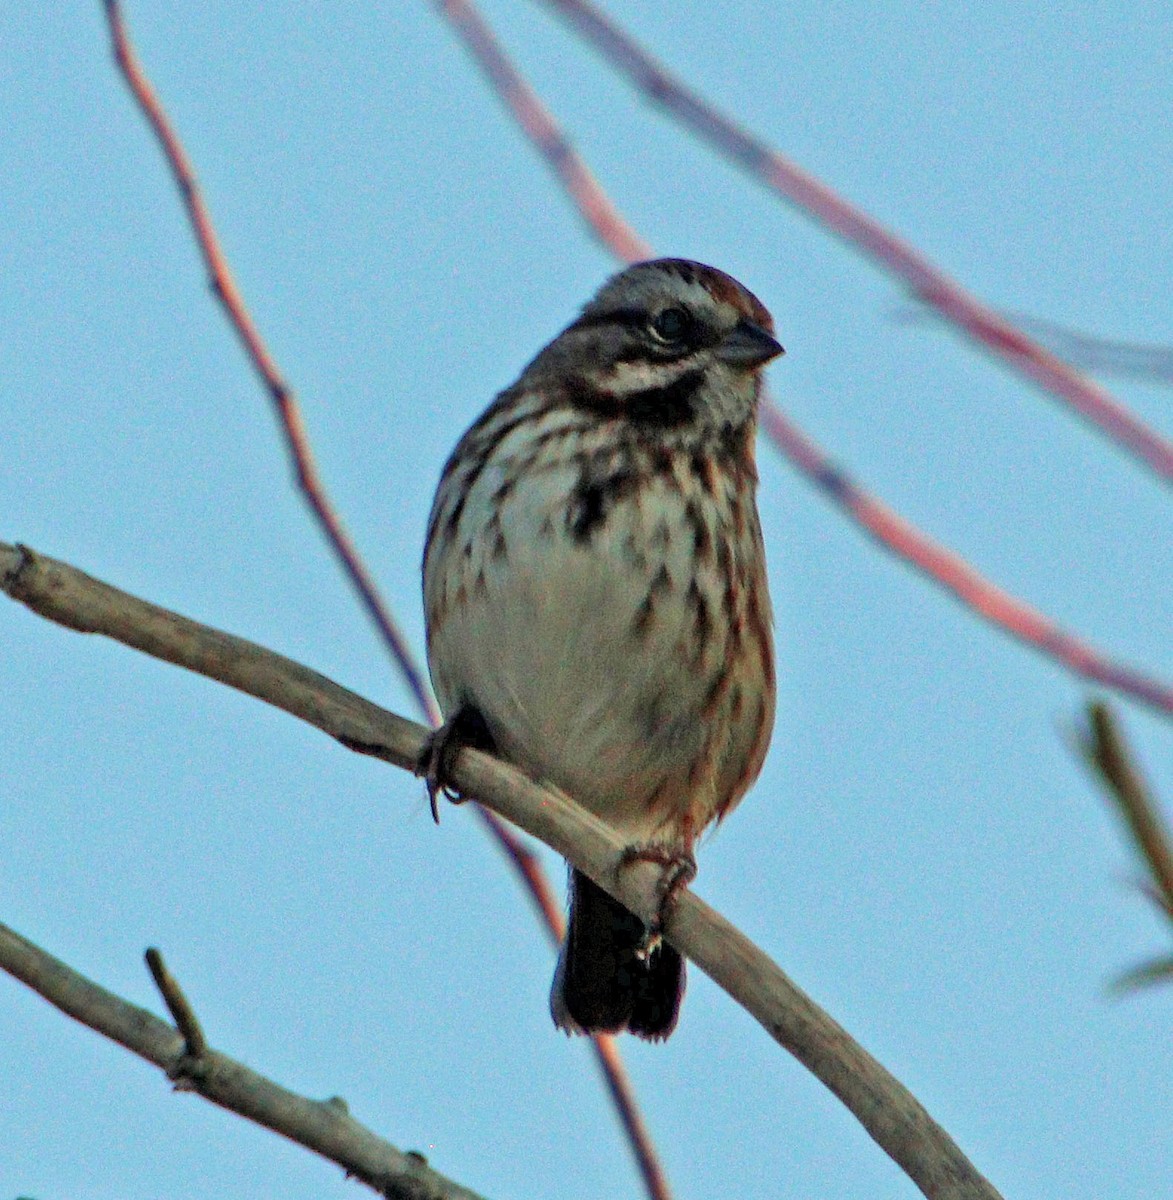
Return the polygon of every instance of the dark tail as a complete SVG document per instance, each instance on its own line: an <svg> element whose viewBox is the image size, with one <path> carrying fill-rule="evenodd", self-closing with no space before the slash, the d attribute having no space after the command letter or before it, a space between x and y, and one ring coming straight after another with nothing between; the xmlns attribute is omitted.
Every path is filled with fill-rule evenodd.
<svg viewBox="0 0 1173 1200"><path fill-rule="evenodd" d="M551 995L551 1010L556 1024L569 1033L617 1033L625 1030L652 1041L666 1038L676 1025L685 983L684 961L678 951L662 941L648 953L641 954L649 932L643 922L580 872L572 869L570 891L571 902L567 937L562 949Z"/></svg>

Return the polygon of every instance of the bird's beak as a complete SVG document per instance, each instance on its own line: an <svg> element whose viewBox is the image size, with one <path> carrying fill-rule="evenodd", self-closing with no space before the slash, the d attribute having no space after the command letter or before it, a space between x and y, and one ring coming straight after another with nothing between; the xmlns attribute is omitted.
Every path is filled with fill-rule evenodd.
<svg viewBox="0 0 1173 1200"><path fill-rule="evenodd" d="M733 367L749 370L759 367L785 352L776 339L758 325L746 319L741 319L734 328L716 347L715 354L719 360Z"/></svg>

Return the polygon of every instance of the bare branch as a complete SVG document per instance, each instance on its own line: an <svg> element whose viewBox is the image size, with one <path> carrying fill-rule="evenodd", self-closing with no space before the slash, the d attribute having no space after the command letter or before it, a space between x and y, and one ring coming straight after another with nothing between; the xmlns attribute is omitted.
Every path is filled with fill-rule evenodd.
<svg viewBox="0 0 1173 1200"><path fill-rule="evenodd" d="M909 563L983 619L1084 678L1123 693L1168 714L1173 714L1173 688L1109 657L1054 623L1051 619L989 581L956 554L923 533L854 481L767 397L762 406L762 433L800 472L889 552ZM490 82L537 150L550 162L573 204L603 245L628 262L652 253L616 210L584 164L574 155L556 121L503 53L493 33L468 0L435 0L486 72Z"/></svg>
<svg viewBox="0 0 1173 1200"><path fill-rule="evenodd" d="M1112 983L1112 990L1117 993L1124 993L1138 990L1155 984L1173 981L1173 957L1169 957L1145 962L1125 972Z"/></svg>
<svg viewBox="0 0 1173 1200"><path fill-rule="evenodd" d="M155 983L185 1042L185 1055L191 1059L199 1059L207 1052L207 1043L198 1019L185 994L177 981L168 969L161 953L156 947L147 948L144 957Z"/></svg>
<svg viewBox="0 0 1173 1200"><path fill-rule="evenodd" d="M439 715L423 676L413 660L410 649L325 492L314 461L297 401L257 328L237 286L219 240L191 162L132 46L119 0L103 0L116 62L139 108L147 120L166 159L183 204L193 236L208 273L211 289L222 305L230 323L272 401L295 471L297 482L334 551L424 712L433 724L439 724Z"/></svg>
<svg viewBox="0 0 1173 1200"><path fill-rule="evenodd" d="M1039 345L1008 320L973 297L921 253L700 98L651 57L629 35L586 0L542 0L597 49L634 87L730 160L886 270L904 281L918 298L1012 368L1056 397L1147 465L1167 482L1173 482L1173 445L1149 428L1111 395Z"/></svg>
<svg viewBox="0 0 1173 1200"><path fill-rule="evenodd" d="M189 1054L190 1041L158 1017L96 984L0 923L0 966L63 1012L162 1069L181 1089L194 1091L215 1104L274 1131L333 1162L389 1200L482 1200L478 1195L430 1169L422 1155L412 1152L404 1153L353 1119L342 1100L316 1101L290 1091L227 1056L205 1046L196 1059Z"/></svg>
<svg viewBox="0 0 1173 1200"><path fill-rule="evenodd" d="M1011 314L1012 319L1030 331L1064 361L1083 369L1170 385L1173 381L1173 347L1141 344L1106 338L1073 329L1056 322L1023 314Z"/></svg>
<svg viewBox="0 0 1173 1200"><path fill-rule="evenodd" d="M1108 338L1084 332L1050 320L1020 312L1007 312L1005 317L1033 335L1056 356L1078 369L1167 385L1173 384L1173 347L1155 344L1144 344ZM911 324L940 321L940 313L922 306L904 306L893 312L894 319L903 324Z"/></svg>
<svg viewBox="0 0 1173 1200"><path fill-rule="evenodd" d="M1077 731L1077 746L1088 766L1099 779L1121 814L1153 882L1152 896L1158 907L1173 921L1173 844L1157 804L1134 762L1117 720L1108 705L1098 701L1087 704L1087 727ZM1154 963L1140 969L1138 974L1143 977L1168 973L1168 964Z"/></svg>
<svg viewBox="0 0 1173 1200"><path fill-rule="evenodd" d="M317 470L298 403L268 349L237 286L219 241L190 159L134 51L118 0L104 0L116 61L135 100L147 120L165 156L188 217L194 239L208 271L211 286L272 401L302 493L406 681L425 719L435 727L440 723L440 713L409 646L328 497ZM604 1034L592 1039L598 1063L652 1200L670 1200L670 1191L617 1046ZM516 871L555 942L562 937L561 908L547 877L536 857L492 811L477 805L477 815ZM571 187L575 178L574 163L568 158L565 165ZM605 217L602 207L596 203L596 216ZM580 193L590 203L585 182Z"/></svg>
<svg viewBox="0 0 1173 1200"><path fill-rule="evenodd" d="M305 667L244 640L207 627L112 588L66 565L26 549L0 544L0 588L42 616L75 629L101 634L244 691L317 727L350 748L414 772L427 734L424 728L384 710ZM931 1200L995 1200L998 1194L913 1096L739 931L687 889L669 916L665 936L760 1022L767 1032L838 1096L876 1141ZM659 911L658 870L651 863L624 864L624 846L610 828L561 793L538 784L486 754L464 749L454 759L453 784L557 851L642 918L650 922Z"/></svg>
<svg viewBox="0 0 1173 1200"><path fill-rule="evenodd" d="M773 404L762 407L763 430L791 461L832 500L846 510L867 533L954 596L979 617L1084 678L1124 694L1166 715L1173 715L1173 687L1126 664L1118 662L1066 630L1038 610L987 580L961 557L920 531L889 507L858 485Z"/></svg>
<svg viewBox="0 0 1173 1200"><path fill-rule="evenodd" d="M616 258L630 262L652 257L652 249L627 223L598 183L561 128L502 50L492 31L469 0L433 0L434 5L456 30L487 76L492 86L530 142L549 164L581 215L588 228Z"/></svg>

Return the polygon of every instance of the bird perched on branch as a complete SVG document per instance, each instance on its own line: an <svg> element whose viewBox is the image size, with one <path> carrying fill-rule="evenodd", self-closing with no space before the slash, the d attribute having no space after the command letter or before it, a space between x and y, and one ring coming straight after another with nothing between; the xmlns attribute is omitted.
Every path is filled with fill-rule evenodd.
<svg viewBox="0 0 1173 1200"><path fill-rule="evenodd" d="M664 259L636 264L613 277L464 434L442 472L427 531L423 576L430 672L445 718L422 764L433 797L444 784L445 758L460 744L485 749L569 794L626 838L629 856L663 862L665 903L694 872L693 849L700 832L733 809L759 774L773 726L775 695L770 603L757 507L754 441L763 366L782 352L768 311L744 286L717 269L686 260ZM572 870L569 926L551 993L555 1024L569 1032L629 1032L658 1041L675 1028L684 986L684 962L677 951L584 874Z"/></svg>

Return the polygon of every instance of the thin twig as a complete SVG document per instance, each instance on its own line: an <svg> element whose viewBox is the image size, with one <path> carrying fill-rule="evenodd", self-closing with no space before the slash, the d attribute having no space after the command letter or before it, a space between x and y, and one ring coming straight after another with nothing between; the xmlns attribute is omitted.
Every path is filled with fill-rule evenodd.
<svg viewBox="0 0 1173 1200"><path fill-rule="evenodd" d="M591 229L618 258L634 260L651 256L649 247L630 229L557 125L542 108L535 95L497 46L490 30L466 0L433 0L434 4L456 28L494 82L495 88L529 138L553 169ZM604 1036L595 1039L597 1059L635 1156L646 1189L652 1200L671 1200L671 1190L639 1108L632 1102L633 1090L615 1039ZM561 910L551 902L543 907L543 914L557 941L562 939ZM522 871L530 871L536 861L530 852L522 850L516 865Z"/></svg>
<svg viewBox="0 0 1173 1200"><path fill-rule="evenodd" d="M1005 317L1036 338L1049 350L1068 364L1081 370L1101 373L1166 385L1173 384L1173 347L1155 344L1144 344L1109 338L1087 333L1051 320L1019 312L1006 312ZM922 305L898 307L893 313L893 319L902 324L920 324L939 321L939 313Z"/></svg>
<svg viewBox="0 0 1173 1200"><path fill-rule="evenodd" d="M1044 349L1003 316L979 302L917 250L709 104L673 76L628 35L587 0L541 0L588 41L643 94L777 194L906 283L914 294L987 350L1071 408L1143 462L1167 482L1173 482L1173 446L1107 392Z"/></svg>
<svg viewBox="0 0 1173 1200"><path fill-rule="evenodd" d="M1173 956L1158 958L1140 964L1123 973L1112 982L1111 991L1121 994L1137 991L1154 984L1163 983L1173 980Z"/></svg>
<svg viewBox="0 0 1173 1200"><path fill-rule="evenodd" d="M1141 344L1089 334L1049 320L1024 314L1010 314L1011 319L1034 335L1064 361L1082 369L1164 384L1173 384L1173 347Z"/></svg>
<svg viewBox="0 0 1173 1200"><path fill-rule="evenodd" d="M887 550L913 566L986 621L1089 680L1125 693L1167 714L1173 712L1173 688L1113 660L1061 628L1044 615L987 580L959 556L928 537L849 478L822 449L767 399L762 406L763 435L807 478ZM589 227L605 246L629 261L652 253L612 205L585 165L572 152L556 121L501 50L493 33L468 0L435 0L486 72L491 83L532 142L552 166ZM569 178L567 164L574 166Z"/></svg>
<svg viewBox="0 0 1173 1200"><path fill-rule="evenodd" d="M652 257L651 248L626 222L596 180L563 131L501 49L491 29L468 0L432 0L433 4L455 29L488 77L495 91L508 108L528 140L536 148L556 174L592 233L618 258L625 261L636 261Z"/></svg>
<svg viewBox="0 0 1173 1200"><path fill-rule="evenodd" d="M170 1079L182 1079L185 1090L194 1091L215 1104L275 1132L333 1162L389 1200L483 1200L478 1195L430 1169L422 1155L401 1151L349 1116L345 1103L337 1099L319 1101L294 1093L240 1063L204 1045L194 1071L189 1040L157 1016L108 991L0 923L0 968L17 978L63 1012L162 1069Z"/></svg>
<svg viewBox="0 0 1173 1200"><path fill-rule="evenodd" d="M254 322L232 275L190 160L134 50L118 0L103 0L116 62L130 90L162 150L178 190L213 290L273 403L295 471L297 483L386 645L390 648L415 698L432 723L438 725L439 715L421 672L413 661L410 649L324 490L307 437L300 408Z"/></svg>
<svg viewBox="0 0 1173 1200"><path fill-rule="evenodd" d="M1062 628L1045 615L987 580L962 558L926 535L861 487L835 465L820 447L784 416L775 405L762 405L763 432L830 499L847 511L872 537L952 594L978 616L1084 678L1124 694L1166 714L1173 714L1173 688L1156 678L1114 660Z"/></svg>
<svg viewBox="0 0 1173 1200"><path fill-rule="evenodd" d="M167 967L162 955L156 947L147 948L144 956L154 981L185 1042L185 1055L192 1059L200 1059L208 1049L204 1034L195 1012L179 984Z"/></svg>
<svg viewBox="0 0 1173 1200"><path fill-rule="evenodd" d="M38 614L73 629L99 633L248 693L318 728L347 747L415 772L429 731L371 703L305 667L247 641L207 627L119 591L51 558L0 543L0 588ZM693 893L684 890L666 922L665 936L762 1024L765 1030L841 1099L875 1141L932 1200L996 1200L998 1194L909 1091L794 984L761 950ZM650 863L627 864L624 845L615 832L562 793L540 785L508 765L477 751L461 750L454 758L451 781L461 794L474 795L506 819L557 851L644 920L653 921L660 910L659 870Z"/></svg>
<svg viewBox="0 0 1173 1200"><path fill-rule="evenodd" d="M1116 718L1106 703L1094 701L1087 704L1087 727L1078 731L1078 745L1088 766L1100 780L1121 814L1154 884L1156 903L1173 921L1173 844L1156 801L1133 761L1134 756L1127 744Z"/></svg>
<svg viewBox="0 0 1173 1200"><path fill-rule="evenodd" d="M156 136L177 186L212 287L274 405L300 489L404 677L425 719L434 727L440 724L439 710L409 647L327 496L317 470L297 401L267 348L238 289L219 241L192 164L133 48L118 0L104 0L116 61L134 97ZM604 1034L594 1039L594 1052L652 1200L667 1200L669 1195L664 1175L617 1047ZM477 805L477 816L514 867L555 942L562 936L561 908L539 861L495 814Z"/></svg>

